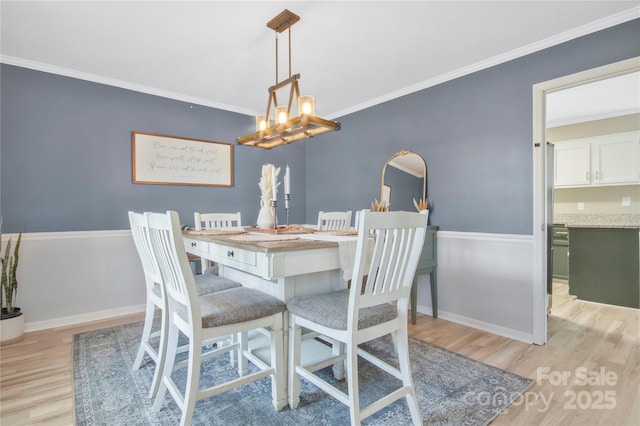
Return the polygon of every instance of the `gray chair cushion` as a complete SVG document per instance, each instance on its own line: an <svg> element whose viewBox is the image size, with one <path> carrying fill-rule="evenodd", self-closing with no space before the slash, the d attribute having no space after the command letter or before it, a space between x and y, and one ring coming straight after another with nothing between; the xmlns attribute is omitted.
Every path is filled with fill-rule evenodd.
<svg viewBox="0 0 640 426"><path fill-rule="evenodd" d="M285 303L274 297L253 289L239 287L205 295L200 297L202 320L202 328L216 327L244 322L266 317L278 313L283 313L286 307ZM183 319L187 320L187 314L186 307L181 307L178 313Z"/></svg>
<svg viewBox="0 0 640 426"><path fill-rule="evenodd" d="M226 290L228 289L241 287L241 284L235 281L213 274L201 274L195 276L195 280L198 291L198 295L202 296L203 295Z"/></svg>
<svg viewBox="0 0 640 426"><path fill-rule="evenodd" d="M350 290L347 289L328 293L315 295L303 296L292 299L287 303L287 307L288 311L300 317L311 321L317 324L334 329L346 330L349 299L349 294ZM397 317L397 310L395 304L385 304L366 308L361 310L358 322L358 328L362 329L374 326L393 319Z"/></svg>
<svg viewBox="0 0 640 426"><path fill-rule="evenodd" d="M234 288L241 287L241 284L235 281L212 274L202 274L194 276L199 296ZM153 293L160 297L160 288L158 284L154 284Z"/></svg>
<svg viewBox="0 0 640 426"><path fill-rule="evenodd" d="M219 275L219 265L215 265L205 269L203 272L203 274L212 274Z"/></svg>

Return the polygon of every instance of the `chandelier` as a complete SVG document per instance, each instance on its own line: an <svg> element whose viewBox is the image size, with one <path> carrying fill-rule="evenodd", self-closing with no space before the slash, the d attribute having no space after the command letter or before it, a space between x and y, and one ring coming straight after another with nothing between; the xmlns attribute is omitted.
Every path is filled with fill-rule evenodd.
<svg viewBox="0 0 640 426"><path fill-rule="evenodd" d="M268 27L276 32L276 45L275 49L276 57L276 84L268 89L269 97L265 114L256 117L256 132L237 138L237 144L260 147L267 149L301 140L334 130L340 130L340 122L326 120L315 115L315 102L313 96L301 96L299 88L300 74L291 75L291 27L300 20L299 16L286 9L267 23ZM278 82L278 34L289 29L289 77L282 81ZM277 96L278 91L289 87L288 104L279 104ZM292 108L295 99L297 106L297 116L294 116ZM273 110L273 120L271 115Z"/></svg>

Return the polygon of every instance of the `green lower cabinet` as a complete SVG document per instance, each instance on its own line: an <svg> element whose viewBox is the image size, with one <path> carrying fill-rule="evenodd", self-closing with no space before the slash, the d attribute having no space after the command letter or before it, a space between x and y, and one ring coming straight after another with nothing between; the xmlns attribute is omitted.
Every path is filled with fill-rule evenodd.
<svg viewBox="0 0 640 426"><path fill-rule="evenodd" d="M569 279L569 246L567 242L563 244L553 244L552 251L553 249L553 278L567 280Z"/></svg>
<svg viewBox="0 0 640 426"><path fill-rule="evenodd" d="M570 233L571 250L569 260L569 293L583 300L635 308L640 308L640 245L638 229L571 228Z"/></svg>

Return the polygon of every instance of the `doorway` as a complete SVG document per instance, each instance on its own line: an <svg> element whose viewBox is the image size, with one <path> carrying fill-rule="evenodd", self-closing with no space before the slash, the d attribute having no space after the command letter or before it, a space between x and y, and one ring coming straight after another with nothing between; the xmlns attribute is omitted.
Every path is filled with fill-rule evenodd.
<svg viewBox="0 0 640 426"><path fill-rule="evenodd" d="M546 109L547 105L547 95L566 89L633 72L640 70L640 57L631 59L607 65L545 82L533 85L533 140L534 144L533 157L533 209L533 298L533 342L537 344L545 344L547 337L547 314L549 305L548 288L548 277L552 276L550 258L548 254L552 243L550 230L553 224L553 181L549 182L553 169L553 164L547 157Z"/></svg>

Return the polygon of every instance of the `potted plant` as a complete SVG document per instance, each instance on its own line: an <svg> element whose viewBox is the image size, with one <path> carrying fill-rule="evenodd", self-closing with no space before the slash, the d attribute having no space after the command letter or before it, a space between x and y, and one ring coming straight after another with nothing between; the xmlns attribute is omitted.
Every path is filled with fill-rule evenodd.
<svg viewBox="0 0 640 426"><path fill-rule="evenodd" d="M20 308L15 306L15 299L17 295L17 272L19 257L19 251L22 235L21 231L15 245L12 251L12 241L10 237L7 243L4 252L1 256L0 297L1 306L0 325L0 345L4 345L16 342L22 339L24 331L24 318ZM0 252L2 249L2 233L0 230Z"/></svg>

